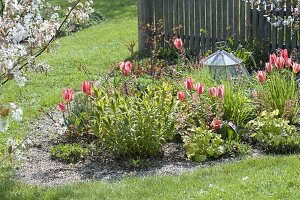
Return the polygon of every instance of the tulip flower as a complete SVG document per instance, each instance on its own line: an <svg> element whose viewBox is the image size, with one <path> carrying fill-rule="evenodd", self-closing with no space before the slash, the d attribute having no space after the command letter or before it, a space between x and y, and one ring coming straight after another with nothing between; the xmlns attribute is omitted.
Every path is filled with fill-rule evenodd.
<svg viewBox="0 0 300 200"><path fill-rule="evenodd" d="M179 38L177 38L174 40L174 44L177 49L182 49L183 45L183 43L181 39Z"/></svg>
<svg viewBox="0 0 300 200"><path fill-rule="evenodd" d="M269 62L267 63L265 63L265 69L267 72L271 72L273 68L273 65Z"/></svg>
<svg viewBox="0 0 300 200"><path fill-rule="evenodd" d="M294 63L292 67L293 68L293 72L296 74L300 72L300 64L296 63Z"/></svg>
<svg viewBox="0 0 300 200"><path fill-rule="evenodd" d="M192 78L187 78L185 81L185 85L188 90L192 90L193 88L193 82Z"/></svg>
<svg viewBox="0 0 300 200"><path fill-rule="evenodd" d="M204 93L204 83L197 83L195 87L196 92L200 95Z"/></svg>
<svg viewBox="0 0 300 200"><path fill-rule="evenodd" d="M91 96L92 94L92 83L89 81L84 81L82 84L82 90L86 95Z"/></svg>
<svg viewBox="0 0 300 200"><path fill-rule="evenodd" d="M223 85L219 85L217 88L217 96L222 99L224 96L224 86Z"/></svg>
<svg viewBox="0 0 300 200"><path fill-rule="evenodd" d="M275 64L277 58L276 54L272 53L274 54L270 54L269 58L269 62L273 65Z"/></svg>
<svg viewBox="0 0 300 200"><path fill-rule="evenodd" d="M291 58L287 58L285 61L285 66L287 67L291 67L292 65L292 59Z"/></svg>
<svg viewBox="0 0 300 200"><path fill-rule="evenodd" d="M122 73L125 68L125 62L121 62L119 65L120 71L121 69Z"/></svg>
<svg viewBox="0 0 300 200"><path fill-rule="evenodd" d="M276 60L276 65L278 70L280 70L284 67L285 63L285 59L282 57L278 57Z"/></svg>
<svg viewBox="0 0 300 200"><path fill-rule="evenodd" d="M67 110L66 109L64 103L60 103L58 104L57 104L56 108L63 113Z"/></svg>
<svg viewBox="0 0 300 200"><path fill-rule="evenodd" d="M132 69L132 63L129 61L128 60L125 64L125 69L127 66L127 69L131 71Z"/></svg>
<svg viewBox="0 0 300 200"><path fill-rule="evenodd" d="M282 57L286 60L287 60L289 56L288 55L288 51L289 50L285 49L281 51L281 57Z"/></svg>
<svg viewBox="0 0 300 200"><path fill-rule="evenodd" d="M74 98L74 91L71 89L67 89L63 91L63 99L67 102L71 102Z"/></svg>
<svg viewBox="0 0 300 200"><path fill-rule="evenodd" d="M179 100L182 102L185 100L185 93L183 91L179 91L177 95Z"/></svg>
<svg viewBox="0 0 300 200"><path fill-rule="evenodd" d="M209 91L208 89L210 96L215 97L217 96L217 88L215 87L211 87L213 88L209 88Z"/></svg>
<svg viewBox="0 0 300 200"><path fill-rule="evenodd" d="M214 118L213 119L213 120L210 125L210 128L215 131L221 128L222 122L222 120L221 120L216 117Z"/></svg>
<svg viewBox="0 0 300 200"><path fill-rule="evenodd" d="M256 75L257 80L261 83L264 83L266 80L266 72L264 71L258 71Z"/></svg>
<svg viewBox="0 0 300 200"><path fill-rule="evenodd" d="M126 76L130 74L131 73L131 69L130 66L125 65L125 67L123 71L123 74Z"/></svg>

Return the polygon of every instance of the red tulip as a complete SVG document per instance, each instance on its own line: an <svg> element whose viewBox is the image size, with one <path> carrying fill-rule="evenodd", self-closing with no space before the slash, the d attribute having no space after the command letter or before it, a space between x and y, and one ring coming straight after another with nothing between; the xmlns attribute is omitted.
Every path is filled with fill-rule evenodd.
<svg viewBox="0 0 300 200"><path fill-rule="evenodd" d="M63 91L63 99L67 102L71 102L74 98L74 91L71 89L67 89Z"/></svg>
<svg viewBox="0 0 300 200"><path fill-rule="evenodd" d="M177 95L179 100L182 102L185 100L185 93L183 91L179 91Z"/></svg>
<svg viewBox="0 0 300 200"><path fill-rule="evenodd" d="M257 80L261 83L264 83L266 80L266 72L264 71L258 71L256 75Z"/></svg>
<svg viewBox="0 0 300 200"><path fill-rule="evenodd" d="M267 72L271 72L273 68L273 65L269 62L267 63L265 63L265 68Z"/></svg>
<svg viewBox="0 0 300 200"><path fill-rule="evenodd" d="M183 43L181 39L180 38L176 38L174 41L174 44L177 49L181 49L183 47Z"/></svg>
<svg viewBox="0 0 300 200"><path fill-rule="evenodd" d="M285 49L281 51L281 57L282 57L286 60L287 60L289 56L288 55L288 51L289 50Z"/></svg>
<svg viewBox="0 0 300 200"><path fill-rule="evenodd" d="M92 94L92 83L89 81L84 81L82 84L82 90L86 95L91 96Z"/></svg>
<svg viewBox="0 0 300 200"><path fill-rule="evenodd" d="M213 117L213 120L210 125L210 127L212 130L216 130L220 129L220 128L222 124L222 120L218 119L216 116L214 119Z"/></svg>
<svg viewBox="0 0 300 200"><path fill-rule="evenodd" d="M125 67L123 71L123 74L126 76L130 74L131 73L131 69L130 66L125 65Z"/></svg>
<svg viewBox="0 0 300 200"><path fill-rule="evenodd" d="M282 57L278 57L276 60L276 65L278 69L279 70L280 70L284 67L285 63L285 59Z"/></svg>
<svg viewBox="0 0 300 200"><path fill-rule="evenodd" d="M192 78L187 78L185 81L185 85L188 90L192 90L193 88L193 82Z"/></svg>
<svg viewBox="0 0 300 200"><path fill-rule="evenodd" d="M125 68L125 62L121 62L119 65L120 71L121 69L122 73Z"/></svg>
<svg viewBox="0 0 300 200"><path fill-rule="evenodd" d="M125 69L127 67L131 72L132 69L132 63L129 61L128 60L125 64Z"/></svg>
<svg viewBox="0 0 300 200"><path fill-rule="evenodd" d="M209 91L208 89L210 96L215 97L217 96L217 88L215 87L211 87L213 88L209 88Z"/></svg>
<svg viewBox="0 0 300 200"><path fill-rule="evenodd" d="M294 63L292 67L293 68L293 72L296 74L300 72L300 64L296 63Z"/></svg>
<svg viewBox="0 0 300 200"><path fill-rule="evenodd" d="M273 65L275 64L277 58L276 54L272 53L274 54L270 54L269 58L269 62Z"/></svg>
<svg viewBox="0 0 300 200"><path fill-rule="evenodd" d="M64 103L61 103L57 104L56 108L60 111L63 112L67 111L66 110Z"/></svg>
<svg viewBox="0 0 300 200"><path fill-rule="evenodd" d="M204 93L204 83L197 83L195 87L196 92L200 95Z"/></svg>
<svg viewBox="0 0 300 200"><path fill-rule="evenodd" d="M292 65L292 59L291 58L287 58L285 61L285 66L287 67L291 67Z"/></svg>
<svg viewBox="0 0 300 200"><path fill-rule="evenodd" d="M219 98L223 98L224 96L224 86L223 85L219 85L217 88L217 95Z"/></svg>

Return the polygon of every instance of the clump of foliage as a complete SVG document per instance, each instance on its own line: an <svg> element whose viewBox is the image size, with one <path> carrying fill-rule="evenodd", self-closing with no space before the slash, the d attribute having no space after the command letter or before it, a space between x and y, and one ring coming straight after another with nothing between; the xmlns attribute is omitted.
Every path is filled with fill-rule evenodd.
<svg viewBox="0 0 300 200"><path fill-rule="evenodd" d="M172 94L172 88L171 90L166 83L161 86L148 87L146 91L142 92L139 92L133 96L121 95L119 91L115 91L111 94L105 92L101 89L95 91L95 108L96 116L94 129L96 134L103 143L106 148L114 155L120 157L145 157L152 156L158 153L162 145L168 141L172 140L174 135L175 121L175 114L176 104Z"/></svg>
<svg viewBox="0 0 300 200"><path fill-rule="evenodd" d="M252 135L267 152L274 153L288 153L299 152L300 148L300 134L296 130L295 126L289 125L288 121L282 118L278 118L279 110L276 110L272 112L265 112L267 111L262 112L260 116L253 120L248 123L247 127L253 132Z"/></svg>
<svg viewBox="0 0 300 200"><path fill-rule="evenodd" d="M88 149L84 147L77 143L73 144L61 144L54 146L51 147L51 154L54 159L58 159L68 163L76 163L82 160L86 157L88 153Z"/></svg>
<svg viewBox="0 0 300 200"><path fill-rule="evenodd" d="M186 151L186 153L189 159L196 161L204 161L208 159L209 158L217 158L224 154L225 152L225 148L224 141L221 137L221 135L215 133L211 130L206 130L201 128L197 128L194 130L190 130L190 134L188 135L183 136L184 147Z"/></svg>

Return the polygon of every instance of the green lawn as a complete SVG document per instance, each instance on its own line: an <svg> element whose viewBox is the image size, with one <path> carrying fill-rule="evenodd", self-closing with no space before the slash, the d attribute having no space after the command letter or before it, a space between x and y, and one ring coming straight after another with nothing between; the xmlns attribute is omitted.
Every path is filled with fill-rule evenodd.
<svg viewBox="0 0 300 200"><path fill-rule="evenodd" d="M267 156L260 158L251 158L238 162L200 169L195 172L185 174L181 176L152 177L142 178L137 177L114 182L97 182L56 187L52 188L37 186L30 186L13 179L15 171L0 165L0 199L132 199L262 199L299 199L300 179L300 161L299 156L293 156L271 157ZM107 19L99 25L92 27L68 37L60 39L61 47L56 53L46 54L41 58L54 67L47 76L39 74L33 74L29 83L22 91L13 84L6 85L1 96L1 102L17 101L24 109L24 125L13 125L9 133L0 135L0 152L5 146L5 138L14 135L22 135L29 131L29 122L42 114L37 111L42 107L50 109L60 100L62 89L67 87L80 88L81 81L86 79L85 75L78 72L77 67L81 64L87 66L94 77L106 71L113 63L117 63L130 55L124 44L137 40L136 0L95 0L95 9L102 12ZM62 2L57 0L51 2Z"/></svg>

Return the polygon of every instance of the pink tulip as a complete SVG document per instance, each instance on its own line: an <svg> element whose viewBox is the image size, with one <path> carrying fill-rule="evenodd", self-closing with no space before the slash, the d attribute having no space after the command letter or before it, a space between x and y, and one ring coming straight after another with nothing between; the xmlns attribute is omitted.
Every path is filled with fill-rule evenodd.
<svg viewBox="0 0 300 200"><path fill-rule="evenodd" d="M266 72L264 71L258 71L256 75L257 80L261 83L264 83L266 80Z"/></svg>
<svg viewBox="0 0 300 200"><path fill-rule="evenodd" d="M288 55L288 51L289 50L285 49L281 51L281 57L282 57L286 60L287 60L289 56Z"/></svg>
<svg viewBox="0 0 300 200"><path fill-rule="evenodd" d="M222 99L224 96L224 86L223 85L219 85L217 88L217 96Z"/></svg>
<svg viewBox="0 0 300 200"><path fill-rule="evenodd" d="M120 71L121 69L122 73L125 68L125 62L121 62L119 65Z"/></svg>
<svg viewBox="0 0 300 200"><path fill-rule="evenodd" d="M277 58L276 54L272 53L274 54L270 54L269 58L269 62L273 65L275 64Z"/></svg>
<svg viewBox="0 0 300 200"><path fill-rule="evenodd" d="M125 65L125 67L123 71L123 74L126 76L130 74L131 73L131 69L130 66L126 65Z"/></svg>
<svg viewBox="0 0 300 200"><path fill-rule="evenodd" d="M67 111L66 110L64 103L61 103L57 104L56 108L60 111L63 112Z"/></svg>
<svg viewBox="0 0 300 200"><path fill-rule="evenodd" d="M267 63L265 63L265 68L267 72L271 72L273 68L273 65L269 62Z"/></svg>
<svg viewBox="0 0 300 200"><path fill-rule="evenodd" d="M300 72L300 64L296 63L294 63L292 67L293 68L293 72L296 74Z"/></svg>
<svg viewBox="0 0 300 200"><path fill-rule="evenodd" d="M125 64L125 69L127 67L131 72L132 69L132 63L129 61L128 60Z"/></svg>
<svg viewBox="0 0 300 200"><path fill-rule="evenodd" d="M92 94L92 83L89 81L84 81L82 84L82 90L86 95L91 96Z"/></svg>
<svg viewBox="0 0 300 200"><path fill-rule="evenodd" d="M204 93L204 83L197 83L195 87L196 92L200 95Z"/></svg>
<svg viewBox="0 0 300 200"><path fill-rule="evenodd" d="M193 82L192 78L187 78L185 81L185 85L188 90L192 90L193 88Z"/></svg>
<svg viewBox="0 0 300 200"><path fill-rule="evenodd" d="M292 65L292 59L291 58L287 58L285 61L285 66L287 67L291 67Z"/></svg>
<svg viewBox="0 0 300 200"><path fill-rule="evenodd" d="M211 87L213 88L209 88L209 91L208 89L210 96L215 97L217 96L217 88L215 87Z"/></svg>
<svg viewBox="0 0 300 200"><path fill-rule="evenodd" d="M183 91L179 91L177 95L179 100L182 102L185 100L185 93Z"/></svg>
<svg viewBox="0 0 300 200"><path fill-rule="evenodd" d="M213 120L210 125L210 128L215 131L221 128L222 122L222 120L221 120L216 117L214 118L213 119Z"/></svg>
<svg viewBox="0 0 300 200"><path fill-rule="evenodd" d="M71 102L74 98L74 91L71 89L67 89L63 91L63 99L67 102Z"/></svg>
<svg viewBox="0 0 300 200"><path fill-rule="evenodd" d="M181 39L179 38L177 38L174 40L174 44L177 49L182 49L183 45L183 43Z"/></svg>
<svg viewBox="0 0 300 200"><path fill-rule="evenodd" d="M276 60L276 65L278 70L280 70L284 67L285 63L285 59L282 57L278 57Z"/></svg>

